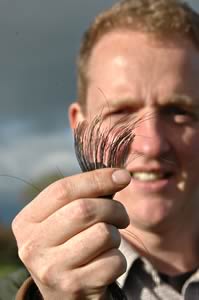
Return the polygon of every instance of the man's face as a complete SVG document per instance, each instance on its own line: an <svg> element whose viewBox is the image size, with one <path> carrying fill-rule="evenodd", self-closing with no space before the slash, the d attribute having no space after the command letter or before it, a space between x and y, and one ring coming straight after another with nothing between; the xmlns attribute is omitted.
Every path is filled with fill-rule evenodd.
<svg viewBox="0 0 199 300"><path fill-rule="evenodd" d="M199 53L189 41L177 39L172 41L160 42L145 34L126 30L107 34L97 43L90 58L89 71L89 82L87 100L87 117L92 118L97 114L102 113L108 121L107 126L117 123L120 118L126 115L143 119L134 130L136 136L132 144L127 163L127 169L132 173L132 180L128 187L116 194L115 198L124 204L134 225L144 228L159 228L163 225L182 220L187 223L197 212L197 203L199 199Z"/></svg>

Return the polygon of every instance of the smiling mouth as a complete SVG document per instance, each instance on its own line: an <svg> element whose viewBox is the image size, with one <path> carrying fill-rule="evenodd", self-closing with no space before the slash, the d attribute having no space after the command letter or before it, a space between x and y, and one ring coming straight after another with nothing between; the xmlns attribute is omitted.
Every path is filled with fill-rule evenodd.
<svg viewBox="0 0 199 300"><path fill-rule="evenodd" d="M138 180L144 182L150 182L162 180L168 179L174 174L171 172L149 171L138 171L134 172L130 172L131 175L133 179Z"/></svg>

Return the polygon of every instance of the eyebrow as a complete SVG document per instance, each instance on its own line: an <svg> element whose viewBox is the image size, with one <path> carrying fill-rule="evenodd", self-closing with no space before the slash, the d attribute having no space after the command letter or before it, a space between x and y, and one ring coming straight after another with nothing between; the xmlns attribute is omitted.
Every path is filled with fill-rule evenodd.
<svg viewBox="0 0 199 300"><path fill-rule="evenodd" d="M161 106L173 105L177 105L182 106L188 108L199 108L199 98L197 99L185 94L173 94L173 95L169 97L166 99L164 99L164 103L160 103Z"/></svg>
<svg viewBox="0 0 199 300"><path fill-rule="evenodd" d="M137 98L127 97L125 98L119 98L107 99L107 103L108 105L109 106L113 108L118 107L122 105L130 106L133 105L138 107L142 105L143 105L143 100Z"/></svg>
<svg viewBox="0 0 199 300"><path fill-rule="evenodd" d="M199 109L199 96L198 98L189 96L190 95L184 94L180 94L176 93L166 98L163 98L160 100L155 101L155 106L158 107L158 106L163 108L167 106L178 106L183 107L189 109ZM120 108L120 106L125 105L126 107L130 107L131 106L135 108L139 108L140 107L144 104L144 100L141 98L125 97L127 98L120 98L106 99L106 103L107 105L103 108L107 107L111 109Z"/></svg>

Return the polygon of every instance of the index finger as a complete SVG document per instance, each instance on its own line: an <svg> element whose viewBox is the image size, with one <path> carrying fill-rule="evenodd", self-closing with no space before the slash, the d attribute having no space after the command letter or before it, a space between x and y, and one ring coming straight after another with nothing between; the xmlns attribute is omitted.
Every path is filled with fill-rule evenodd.
<svg viewBox="0 0 199 300"><path fill-rule="evenodd" d="M62 207L66 205L72 201L76 199L85 198L96 198L102 196L106 196L114 194L125 187L130 183L131 178L130 173L123 169L116 169L106 168L104 169L100 169L68 177L59 180L55 182L45 189L29 204L22 210L18 216L23 214L23 218L29 222L41 222Z"/></svg>

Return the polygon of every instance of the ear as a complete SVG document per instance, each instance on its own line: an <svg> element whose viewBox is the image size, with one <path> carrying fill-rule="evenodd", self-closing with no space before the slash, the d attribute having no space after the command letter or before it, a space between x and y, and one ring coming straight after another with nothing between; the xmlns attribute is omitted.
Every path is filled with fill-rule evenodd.
<svg viewBox="0 0 199 300"><path fill-rule="evenodd" d="M77 127L78 123L84 120L85 118L84 114L83 114L81 106L80 107L79 103L75 102L73 103L69 106L68 113L69 121L71 129L73 130Z"/></svg>

